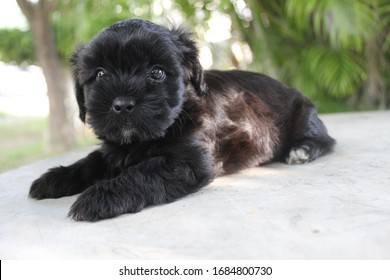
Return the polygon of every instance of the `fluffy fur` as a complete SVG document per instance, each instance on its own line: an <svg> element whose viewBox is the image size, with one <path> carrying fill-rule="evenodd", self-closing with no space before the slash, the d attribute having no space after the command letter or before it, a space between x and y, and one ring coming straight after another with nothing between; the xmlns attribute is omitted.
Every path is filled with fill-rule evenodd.
<svg viewBox="0 0 390 280"><path fill-rule="evenodd" d="M69 216L77 220L94 221L113 217L126 213L135 213L147 206L171 202L193 192L206 185L215 177L275 161L286 161L291 164L309 162L331 151L334 141L327 133L326 128L317 116L316 110L312 103L300 93L262 74L240 71L203 71L198 59L198 51L190 33L182 28L170 29L142 20L130 20L112 25L100 32L89 42L75 51L71 58L73 66L76 97L80 110L80 118L91 126L102 143L100 148L70 166L53 168L32 183L29 196L36 199L55 198L81 193L71 208Z"/></svg>

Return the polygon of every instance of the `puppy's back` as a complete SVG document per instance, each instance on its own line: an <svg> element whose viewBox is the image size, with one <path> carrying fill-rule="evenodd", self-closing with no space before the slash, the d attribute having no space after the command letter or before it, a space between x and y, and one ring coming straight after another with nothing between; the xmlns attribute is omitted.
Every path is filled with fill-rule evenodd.
<svg viewBox="0 0 390 280"><path fill-rule="evenodd" d="M266 75L260 73L238 70L223 71L215 70L209 70L204 72L205 81L212 92L218 92L221 94L228 94L233 91L237 91L255 94L268 105L275 108L288 106L289 100L296 98L302 98L307 99L295 89L289 88L280 82Z"/></svg>

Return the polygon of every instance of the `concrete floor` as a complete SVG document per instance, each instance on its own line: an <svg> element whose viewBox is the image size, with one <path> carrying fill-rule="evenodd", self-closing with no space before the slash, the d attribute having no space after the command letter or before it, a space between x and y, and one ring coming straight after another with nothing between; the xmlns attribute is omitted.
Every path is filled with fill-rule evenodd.
<svg viewBox="0 0 390 280"><path fill-rule="evenodd" d="M390 259L390 112L328 114L322 117L330 132L337 139L338 144L334 153L307 165L292 166L276 164L250 169L235 175L220 178L199 192L171 204L148 208L137 214L130 214L95 223L75 222L65 216L76 197L36 201L27 198L30 183L49 167L70 163L84 155L87 151L72 153L34 163L0 175L0 259L225 259Z"/></svg>

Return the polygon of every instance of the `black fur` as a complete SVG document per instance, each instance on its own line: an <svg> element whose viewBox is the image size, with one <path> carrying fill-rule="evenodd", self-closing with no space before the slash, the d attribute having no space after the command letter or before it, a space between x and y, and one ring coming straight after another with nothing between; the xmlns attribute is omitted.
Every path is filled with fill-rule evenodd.
<svg viewBox="0 0 390 280"><path fill-rule="evenodd" d="M81 193L68 214L76 220L94 221L117 216L121 214L138 212L146 206L167 203L191 193L208 184L215 177L274 161L286 160L290 163L308 162L331 151L334 141L327 133L325 125L318 119L314 105L300 93L262 74L240 71L203 71L198 59L198 51L190 33L183 29L170 29L142 20L130 20L112 25L99 33L87 44L77 49L71 58L74 69L75 92L82 120L88 122L102 142L101 148L70 166L53 168L32 183L29 196L37 199L54 198Z"/></svg>

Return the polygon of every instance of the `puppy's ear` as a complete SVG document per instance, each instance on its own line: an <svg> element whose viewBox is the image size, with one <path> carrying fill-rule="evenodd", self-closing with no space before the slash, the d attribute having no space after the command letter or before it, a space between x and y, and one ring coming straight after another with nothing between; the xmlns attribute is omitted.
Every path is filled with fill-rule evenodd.
<svg viewBox="0 0 390 280"><path fill-rule="evenodd" d="M84 46L83 45L76 48L76 49L71 56L69 60L71 63L73 67L73 78L75 93L76 98L79 108L79 116L83 123L84 121L85 123L86 114L85 101L84 96L84 92L80 82L79 76L80 74L80 62L79 55L82 50L83 50Z"/></svg>
<svg viewBox="0 0 390 280"><path fill-rule="evenodd" d="M182 27L171 29L171 31L176 37L174 42L178 48L181 53L182 60L182 64L184 67L186 78L193 86L197 92L201 95L205 94L207 88L203 78L203 70L198 58L198 50L195 42L192 38L192 33Z"/></svg>

